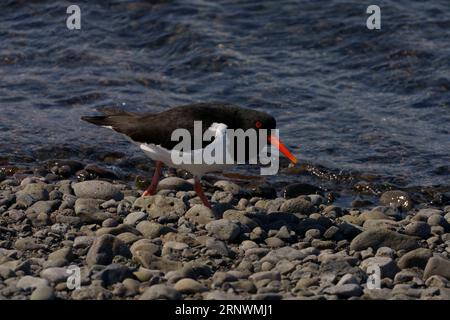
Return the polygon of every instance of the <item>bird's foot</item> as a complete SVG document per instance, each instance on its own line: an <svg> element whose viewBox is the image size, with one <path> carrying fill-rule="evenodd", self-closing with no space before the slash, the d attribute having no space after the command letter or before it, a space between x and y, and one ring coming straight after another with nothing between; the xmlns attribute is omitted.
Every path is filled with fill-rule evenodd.
<svg viewBox="0 0 450 320"><path fill-rule="evenodd" d="M194 177L194 189L197 194L202 201L203 204L210 209L212 209L212 207L203 191L200 181L197 177Z"/></svg>
<svg viewBox="0 0 450 320"><path fill-rule="evenodd" d="M146 189L142 195L142 197L150 196L156 194L157 188L159 182L159 178L161 174L162 168L162 162L158 161L157 160L155 170L151 183L147 189Z"/></svg>

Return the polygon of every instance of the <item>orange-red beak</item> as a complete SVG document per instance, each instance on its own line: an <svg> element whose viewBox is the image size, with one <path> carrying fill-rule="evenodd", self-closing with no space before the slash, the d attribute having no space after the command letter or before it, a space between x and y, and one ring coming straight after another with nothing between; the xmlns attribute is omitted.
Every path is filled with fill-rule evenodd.
<svg viewBox="0 0 450 320"><path fill-rule="evenodd" d="M268 142L278 148L279 151L288 158L291 162L291 163L295 165L297 163L297 159L287 148L280 140L279 138L273 135L269 136L268 137Z"/></svg>

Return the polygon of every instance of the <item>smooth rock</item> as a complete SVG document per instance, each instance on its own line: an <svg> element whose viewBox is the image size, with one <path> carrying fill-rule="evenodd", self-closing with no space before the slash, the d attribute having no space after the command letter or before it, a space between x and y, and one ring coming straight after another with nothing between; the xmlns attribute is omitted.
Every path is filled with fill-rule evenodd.
<svg viewBox="0 0 450 320"><path fill-rule="evenodd" d="M441 276L447 279L450 279L450 260L442 257L438 257L436 256L429 259L424 271L424 279L428 279L430 276L437 275Z"/></svg>
<svg viewBox="0 0 450 320"><path fill-rule="evenodd" d="M217 238L221 240L228 241L232 241L236 239L241 233L241 229L238 224L228 220L224 219L219 220L211 221L204 227L208 230L210 234Z"/></svg>
<svg viewBox="0 0 450 320"><path fill-rule="evenodd" d="M93 276L93 279L100 279L102 280L104 285L107 286L123 281L124 279L132 277L132 273L131 271L127 266L119 264L111 264Z"/></svg>
<svg viewBox="0 0 450 320"><path fill-rule="evenodd" d="M320 188L310 184L302 183L295 183L287 186L282 190L282 194L284 198L288 199L297 197L303 195L312 195L322 191L321 190Z"/></svg>
<svg viewBox="0 0 450 320"><path fill-rule="evenodd" d="M33 292L30 297L30 300L54 300L55 298L54 290L52 287L45 285L44 285L36 288Z"/></svg>
<svg viewBox="0 0 450 320"><path fill-rule="evenodd" d="M171 228L155 222L147 221L142 221L137 225L136 229L145 237L151 239L153 239L170 232L174 232L175 230Z"/></svg>
<svg viewBox="0 0 450 320"><path fill-rule="evenodd" d="M391 191L387 191L382 194L380 198L380 203L386 206L390 206L396 208L400 208L406 211L411 210L413 205L412 200L408 193L398 190L393 190Z"/></svg>
<svg viewBox="0 0 450 320"><path fill-rule="evenodd" d="M87 181L79 182L72 185L75 195L79 198L83 198L98 199L107 200L111 199L120 200L124 197L122 193L115 185L105 181L95 180L89 180Z"/></svg>
<svg viewBox="0 0 450 320"><path fill-rule="evenodd" d="M18 192L17 196L17 200L23 196L27 196L25 195L31 196L34 202L43 200L44 201L48 200L49 198L49 193L47 189L46 190L46 185L41 183L31 183L26 185L22 191Z"/></svg>
<svg viewBox="0 0 450 320"><path fill-rule="evenodd" d="M95 239L87 254L86 261L89 266L96 265L94 264L106 265L110 264L115 255L120 255L126 257L131 257L130 251L126 245L119 239L112 235L107 234L98 237Z"/></svg>
<svg viewBox="0 0 450 320"><path fill-rule="evenodd" d="M350 245L350 250L360 251L372 247L373 249L377 249L381 247L389 247L395 250L402 250L402 249L407 251L412 250L418 247L418 244L415 238L405 235L387 229L373 230L375 229L370 229L363 232L357 236L353 239Z"/></svg>
<svg viewBox="0 0 450 320"><path fill-rule="evenodd" d="M165 284L156 284L146 289L139 299L140 300L159 300L163 299L168 300L177 300L181 299L181 295L178 291L173 288L172 288Z"/></svg>
<svg viewBox="0 0 450 320"><path fill-rule="evenodd" d="M55 283L65 282L67 279L71 274L72 273L68 273L66 268L60 267L52 267L44 270L40 273L41 277L47 280L51 283Z"/></svg>
<svg viewBox="0 0 450 320"><path fill-rule="evenodd" d="M310 201L309 201L302 196L299 197L287 200L281 205L280 211L290 213L308 214L312 212L313 211L313 207Z"/></svg>
<svg viewBox="0 0 450 320"><path fill-rule="evenodd" d="M252 274L253 275L249 276L249 280L256 282L263 280L281 280L281 275L279 271L262 271Z"/></svg>
<svg viewBox="0 0 450 320"><path fill-rule="evenodd" d="M424 248L419 248L414 250L413 250L404 254L399 260L398 262L398 266L402 269L417 267L421 269L424 269L428 261L432 256L432 251L428 249Z"/></svg>
<svg viewBox="0 0 450 320"><path fill-rule="evenodd" d="M359 296L362 295L363 291L360 285L359 284L349 283L351 284L346 284L333 286L326 289L325 290L324 292L331 295L337 295L338 297L347 298L355 296Z"/></svg>
<svg viewBox="0 0 450 320"><path fill-rule="evenodd" d="M386 277L391 278L393 279L395 275L399 270L394 260L388 257L381 257L377 256L379 257L373 257L366 259L365 260L361 262L361 267L365 272L368 268L372 267L377 266L380 268L381 274L381 278L385 278Z"/></svg>
<svg viewBox="0 0 450 320"><path fill-rule="evenodd" d="M230 181L224 180L219 180L214 183L214 186L223 190L224 191L229 192L234 195L235 195L239 194L240 190L240 187L236 184Z"/></svg>
<svg viewBox="0 0 450 320"><path fill-rule="evenodd" d="M168 177L159 181L157 190L169 190L184 191L188 191L193 190L193 185L185 180L181 178L177 177Z"/></svg>
<svg viewBox="0 0 450 320"><path fill-rule="evenodd" d="M128 214L124 220L124 224L135 225L144 220L147 218L148 214L144 212L138 211L140 212L133 212Z"/></svg>
<svg viewBox="0 0 450 320"><path fill-rule="evenodd" d="M31 276L24 276L19 279L19 280L16 285L17 287L18 288L26 290L30 289L34 289L43 286L48 286L48 281L45 279L40 278Z"/></svg>
<svg viewBox="0 0 450 320"><path fill-rule="evenodd" d="M197 224L201 226L205 225L210 222L215 220L216 218L213 211L205 206L204 205L196 204L189 209L184 216L187 220L195 224Z"/></svg>
<svg viewBox="0 0 450 320"><path fill-rule="evenodd" d="M144 211L148 213L150 217L156 219L162 217L171 218L175 219L183 215L186 211L186 206L182 200L177 198L164 196L160 195L154 195L156 196L141 197L136 200L133 205L134 208Z"/></svg>
<svg viewBox="0 0 450 320"><path fill-rule="evenodd" d="M431 232L431 228L427 223L420 221L412 221L412 222L408 224L405 228L405 234L412 236L416 236L425 239L430 236Z"/></svg>
<svg viewBox="0 0 450 320"><path fill-rule="evenodd" d="M185 278L180 280L175 284L174 289L179 292L188 294L207 291L207 288L197 281L190 278Z"/></svg>
<svg viewBox="0 0 450 320"><path fill-rule="evenodd" d="M20 238L15 241L14 246L15 249L24 251L31 250L37 250L45 248L45 245L39 243L37 239L30 237L26 237L24 238Z"/></svg>

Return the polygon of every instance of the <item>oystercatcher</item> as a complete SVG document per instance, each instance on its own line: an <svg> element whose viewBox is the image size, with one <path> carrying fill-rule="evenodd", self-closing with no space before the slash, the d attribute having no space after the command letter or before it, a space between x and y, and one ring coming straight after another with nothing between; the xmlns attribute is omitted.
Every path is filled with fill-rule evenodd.
<svg viewBox="0 0 450 320"><path fill-rule="evenodd" d="M186 129L192 134L194 130L194 121L201 121L203 131L210 130L215 138L222 133L224 129L240 129L244 130L253 129L275 129L276 125L275 119L267 113L241 107L226 103L197 103L172 108L162 112L141 114L112 109L105 109L99 110L104 114L99 116L82 116L82 120L111 129L127 136L143 150L145 154L156 162L156 168L150 185L142 196L155 195L163 163L168 166L185 169L194 175L194 189L206 207L212 208L203 191L200 182L201 176L208 172L222 171L227 164L174 164L171 158L171 151L178 142L171 139L173 131L180 128ZM268 142L275 146L294 164L298 161L276 136L268 136ZM202 148L215 141L211 142L203 142ZM203 150L193 149L193 153Z"/></svg>

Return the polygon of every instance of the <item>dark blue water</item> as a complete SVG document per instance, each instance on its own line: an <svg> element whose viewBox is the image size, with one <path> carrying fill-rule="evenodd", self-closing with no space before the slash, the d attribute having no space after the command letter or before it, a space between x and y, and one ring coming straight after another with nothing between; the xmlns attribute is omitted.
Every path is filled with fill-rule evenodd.
<svg viewBox="0 0 450 320"><path fill-rule="evenodd" d="M80 116L93 113L98 106L116 106L135 111L160 111L172 106L202 101L224 101L270 112L278 119L281 134L302 161L338 170L350 170L396 178L408 185L448 184L450 180L450 15L449 1L377 1L382 13L382 30L371 31L366 28L366 9L373 1L121 1L74 1L81 7L81 30L75 31L66 29L66 9L73 1L3 1L0 5L0 158L9 163L55 157L90 158L97 152L116 150L133 156L140 151L119 136L80 121Z"/></svg>

